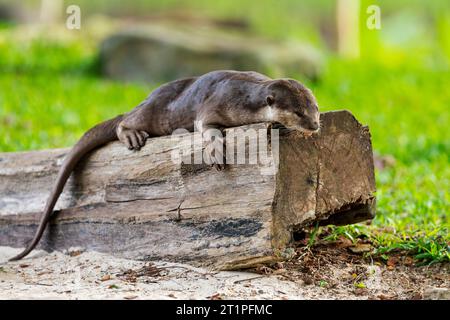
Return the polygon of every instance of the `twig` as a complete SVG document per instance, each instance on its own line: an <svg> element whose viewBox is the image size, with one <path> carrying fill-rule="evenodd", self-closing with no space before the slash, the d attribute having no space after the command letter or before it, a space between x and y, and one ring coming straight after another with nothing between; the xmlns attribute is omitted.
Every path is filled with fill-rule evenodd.
<svg viewBox="0 0 450 320"><path fill-rule="evenodd" d="M247 281L251 281L252 280L266 277L266 275L260 275L262 276L257 276L255 277L242 279L234 281L233 283L236 284Z"/></svg>
<svg viewBox="0 0 450 320"><path fill-rule="evenodd" d="M36 283L30 282L25 282L25 284L29 285L33 285L48 286L55 286L52 284L40 283L34 282Z"/></svg>

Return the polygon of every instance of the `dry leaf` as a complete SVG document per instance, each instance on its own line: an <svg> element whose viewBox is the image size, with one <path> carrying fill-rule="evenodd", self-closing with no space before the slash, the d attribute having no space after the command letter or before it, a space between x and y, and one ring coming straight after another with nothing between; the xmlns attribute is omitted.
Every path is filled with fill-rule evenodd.
<svg viewBox="0 0 450 320"><path fill-rule="evenodd" d="M411 257L407 257L409 256L405 257L404 262L405 265L412 265L414 263L414 259Z"/></svg>
<svg viewBox="0 0 450 320"><path fill-rule="evenodd" d="M208 298L210 298L210 300L223 300L222 296L218 293L215 294Z"/></svg>
<svg viewBox="0 0 450 320"><path fill-rule="evenodd" d="M311 285L314 283L314 279L311 276L305 275L302 279L305 285Z"/></svg>
<svg viewBox="0 0 450 320"><path fill-rule="evenodd" d="M274 266L274 269L284 269L284 264L281 262L276 262Z"/></svg>
<svg viewBox="0 0 450 320"><path fill-rule="evenodd" d="M81 251L71 251L73 252L69 252L69 256L74 257L78 256L83 252Z"/></svg>
<svg viewBox="0 0 450 320"><path fill-rule="evenodd" d="M398 262L398 258L394 257L390 257L387 261L388 262L386 262L388 266L394 267Z"/></svg>
<svg viewBox="0 0 450 320"><path fill-rule="evenodd" d="M354 253L359 253L370 252L372 250L372 246L369 244L358 244L352 247L348 247L350 248L348 249Z"/></svg>
<svg viewBox="0 0 450 320"><path fill-rule="evenodd" d="M347 248L353 246L353 242L349 239L345 237L341 236L340 235L337 245L338 248Z"/></svg>
<svg viewBox="0 0 450 320"><path fill-rule="evenodd" d="M111 279L111 276L109 275L104 275L101 279L101 281L107 281Z"/></svg>
<svg viewBox="0 0 450 320"><path fill-rule="evenodd" d="M392 300L396 299L397 296L395 295L389 295L381 294L377 296L378 299L383 300Z"/></svg>

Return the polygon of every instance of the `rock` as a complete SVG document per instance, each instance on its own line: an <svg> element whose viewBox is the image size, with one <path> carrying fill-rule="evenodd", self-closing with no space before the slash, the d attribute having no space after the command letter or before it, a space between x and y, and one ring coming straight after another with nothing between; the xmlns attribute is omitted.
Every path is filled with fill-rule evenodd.
<svg viewBox="0 0 450 320"><path fill-rule="evenodd" d="M17 12L17 8L13 6L7 5L3 3L0 3L0 21L3 22L13 22L18 20Z"/></svg>
<svg viewBox="0 0 450 320"><path fill-rule="evenodd" d="M12 0L11 3L0 3L0 22L14 23L20 23L34 21L36 18L36 14L23 5L18 2L18 1L14 4Z"/></svg>
<svg viewBox="0 0 450 320"><path fill-rule="evenodd" d="M195 26L176 26L165 24L153 24L122 31L111 36L104 40L100 49L100 63L103 74L108 77L121 80L143 81L153 83L165 82L184 77L197 76L213 70L227 69L244 70L253 70L279 77L294 77L302 74L312 79L317 78L322 62L322 56L317 50L308 45L300 43L279 43L247 36L237 33L226 32L217 28L199 28Z"/></svg>

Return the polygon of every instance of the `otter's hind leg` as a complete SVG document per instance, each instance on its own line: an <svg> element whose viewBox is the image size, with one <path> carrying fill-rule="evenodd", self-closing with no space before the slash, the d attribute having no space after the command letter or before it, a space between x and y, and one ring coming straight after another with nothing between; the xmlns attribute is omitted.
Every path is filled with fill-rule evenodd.
<svg viewBox="0 0 450 320"><path fill-rule="evenodd" d="M142 131L128 128L124 127L123 124L119 124L118 128L117 129L117 136L120 141L126 145L129 150L140 150L145 144L146 140L149 136L149 135L146 131Z"/></svg>
<svg viewBox="0 0 450 320"><path fill-rule="evenodd" d="M226 159L226 147L224 131L221 127L213 125L203 125L201 129L202 137L205 147L203 154L203 159L205 163L209 164L214 167L217 171L221 171L225 169Z"/></svg>

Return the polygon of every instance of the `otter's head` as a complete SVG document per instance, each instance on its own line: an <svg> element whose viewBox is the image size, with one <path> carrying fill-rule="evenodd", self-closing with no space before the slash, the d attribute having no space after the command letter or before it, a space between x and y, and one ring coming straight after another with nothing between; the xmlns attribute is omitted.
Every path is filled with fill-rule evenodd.
<svg viewBox="0 0 450 320"><path fill-rule="evenodd" d="M320 126L320 115L317 102L311 91L299 82L291 79L279 79L272 82L268 87L268 95L266 96L267 112L271 121L278 122L288 128L298 130L310 134L319 130Z"/></svg>

